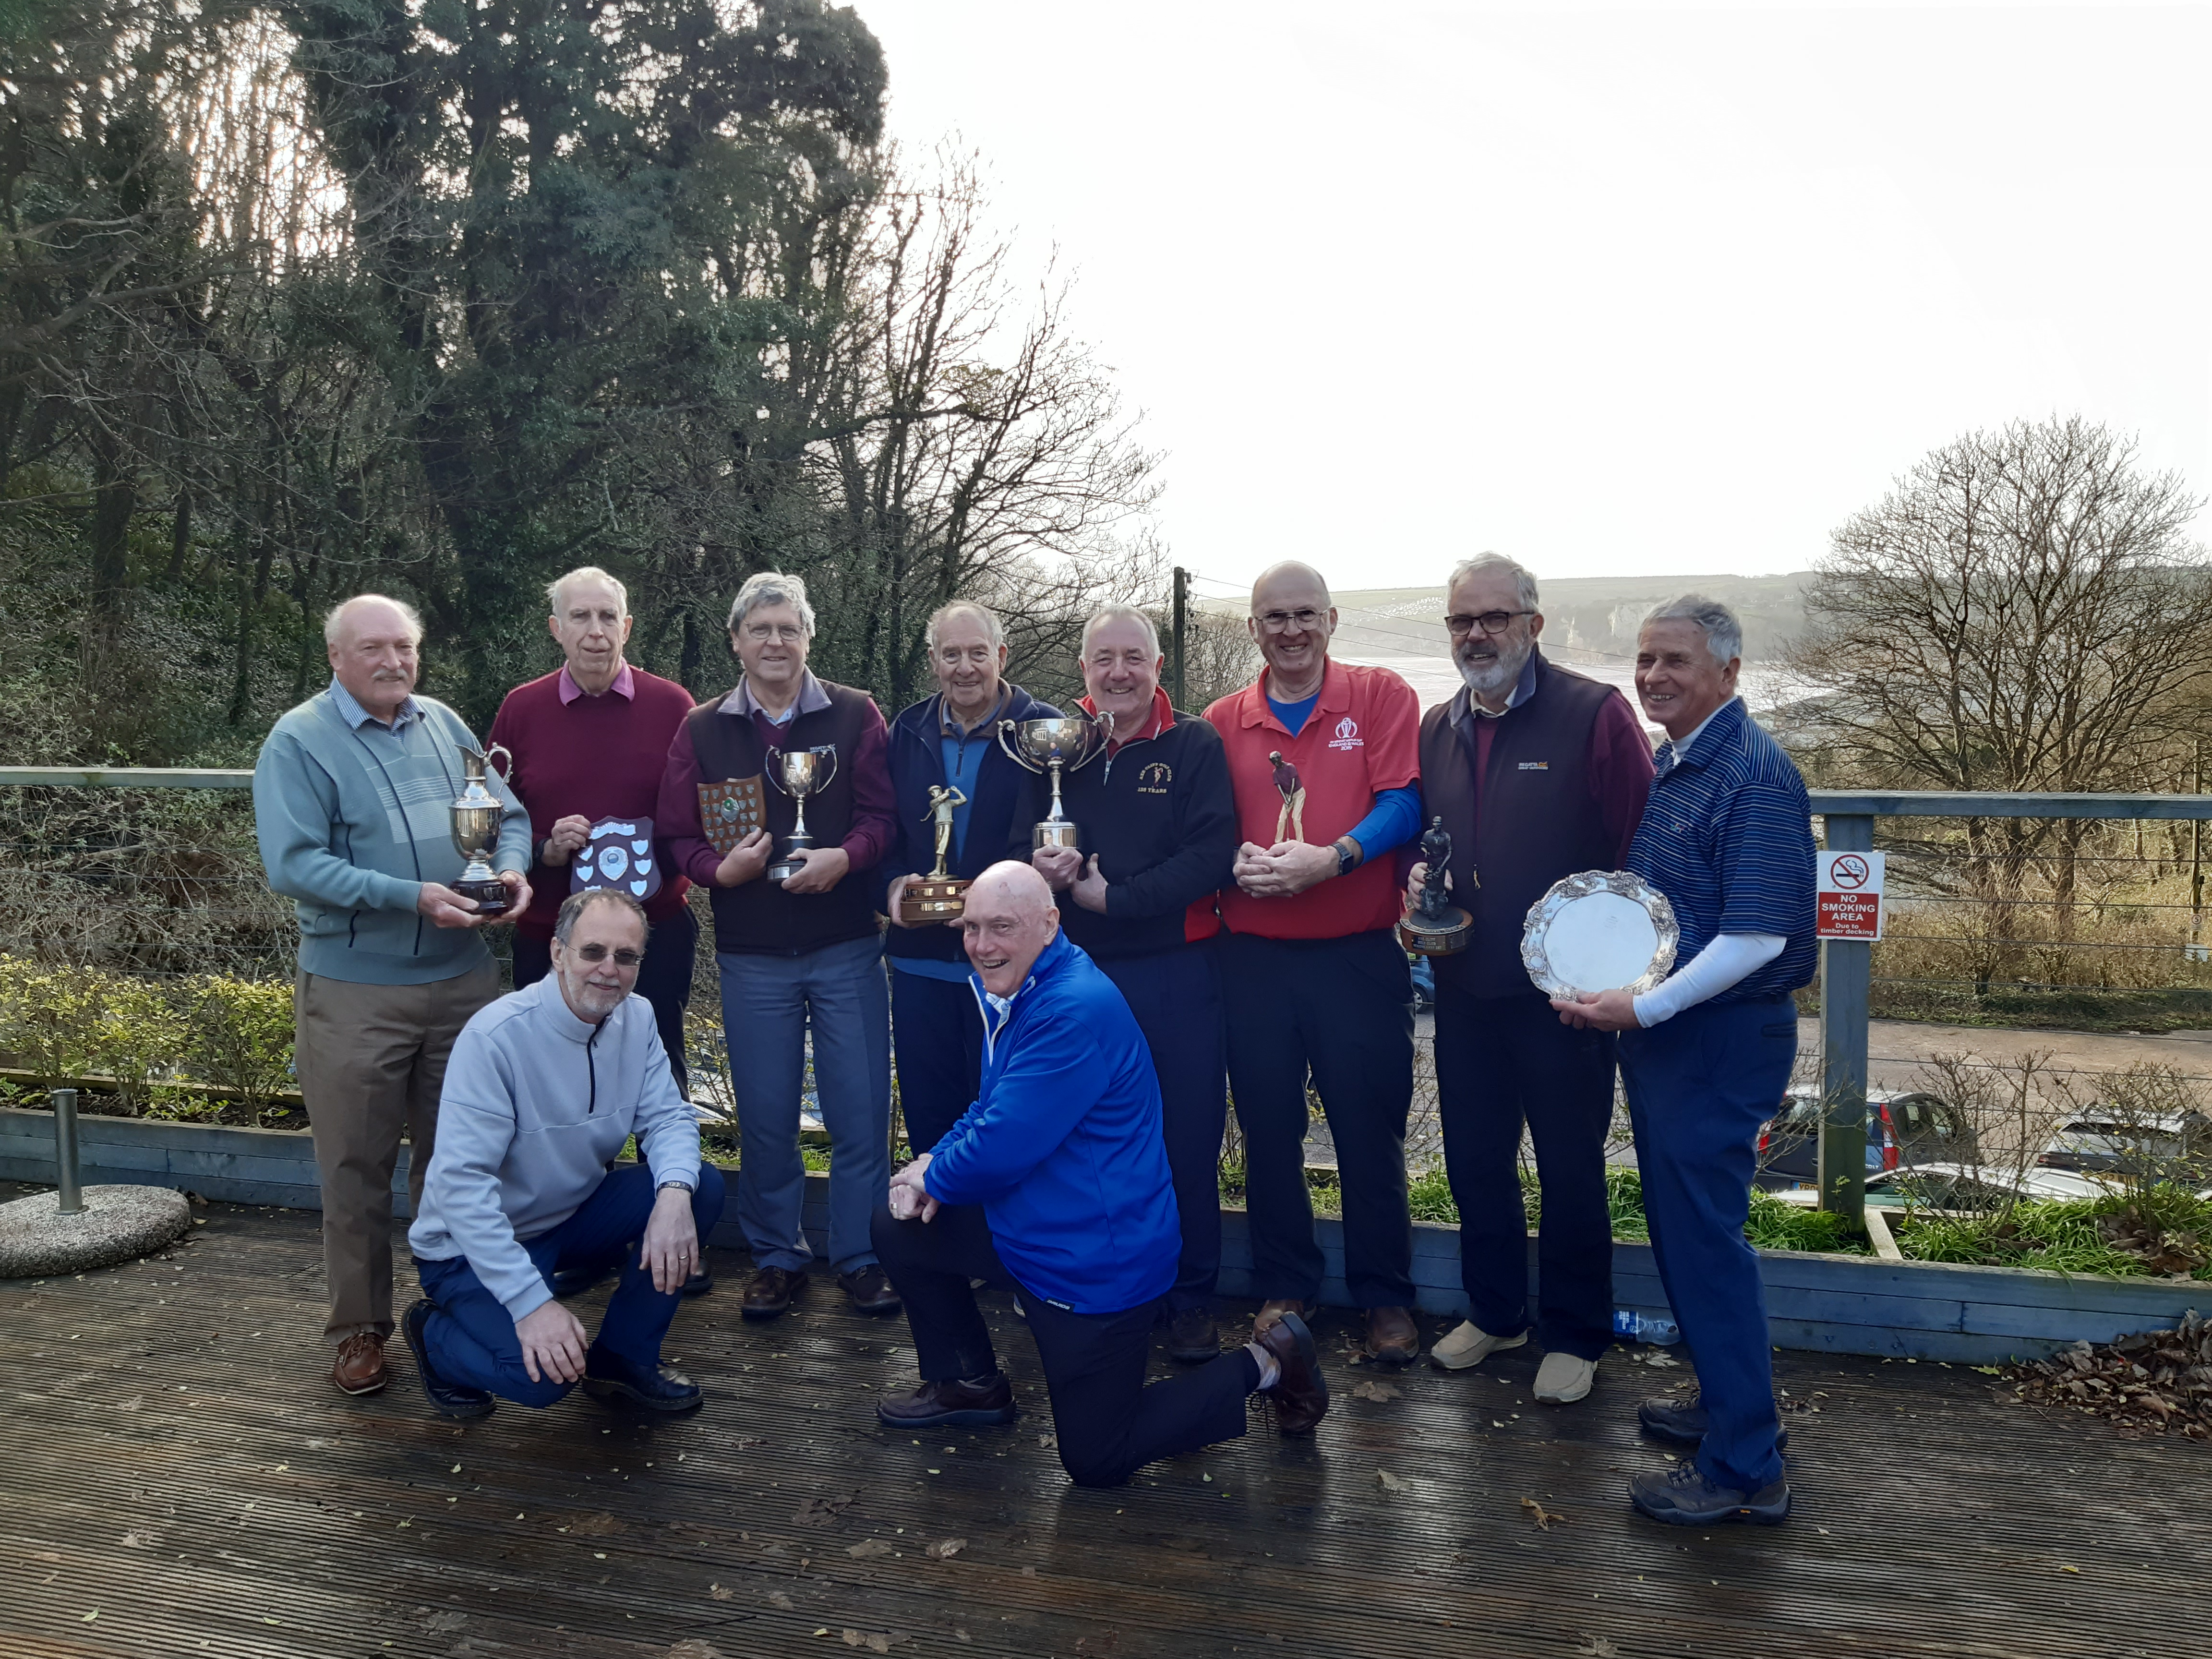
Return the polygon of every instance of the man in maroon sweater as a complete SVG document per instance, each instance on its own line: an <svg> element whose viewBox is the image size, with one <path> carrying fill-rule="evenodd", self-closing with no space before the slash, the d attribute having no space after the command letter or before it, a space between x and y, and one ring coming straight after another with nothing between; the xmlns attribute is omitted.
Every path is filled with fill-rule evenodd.
<svg viewBox="0 0 2212 1659"><path fill-rule="evenodd" d="M889 1315L901 1305L877 1259L870 1224L889 1185L890 1026L878 866L897 836L885 719L866 691L819 680L805 665L816 617L799 577L763 571L745 580L730 611L730 639L744 673L733 691L691 711L669 747L656 821L676 865L710 893L733 1095L741 1127L736 1213L756 1265L741 1310L749 1320L776 1317L805 1286L811 1251L801 1225L805 1174L798 1140L808 1059L831 1152L828 1253L842 1286L859 1311ZM764 775L770 750L796 751L834 748L836 771L804 804L813 848L791 855L803 866L779 883L767 873L797 817L792 799L763 781L766 829L754 830L725 855L703 834L699 785Z"/></svg>
<svg viewBox="0 0 2212 1659"><path fill-rule="evenodd" d="M516 924L513 951L516 989L535 983L550 970L550 945L560 907L572 890L572 865L595 823L606 819L653 819L670 744L694 704L684 687L627 664L623 652L632 626L624 585L604 570L586 566L562 575L549 587L550 629L566 659L563 668L510 690L499 710L489 736L514 756L510 784L531 812L535 855L530 875L533 902ZM659 825L649 857L661 868L659 889L643 900L651 933L635 991L649 1001L679 1091L688 1091L683 1019L691 991L697 925L685 901L690 883L667 858L666 830ZM643 879L634 863L626 873Z"/></svg>

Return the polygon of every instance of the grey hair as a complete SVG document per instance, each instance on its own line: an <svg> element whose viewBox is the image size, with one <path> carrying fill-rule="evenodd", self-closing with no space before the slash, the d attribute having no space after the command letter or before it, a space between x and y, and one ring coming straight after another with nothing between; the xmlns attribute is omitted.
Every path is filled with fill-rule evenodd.
<svg viewBox="0 0 2212 1659"><path fill-rule="evenodd" d="M1670 620L1693 621L1703 631L1708 649L1722 667L1742 655L1742 627L1735 613L1723 603L1698 593L1686 593L1652 610L1644 619L1644 625Z"/></svg>
<svg viewBox="0 0 2212 1659"><path fill-rule="evenodd" d="M972 614L983 623L988 644L995 649L1005 644L1003 624L996 613L988 607L974 600L955 599L941 606L930 616L927 623L926 640L929 649L936 649L939 629L957 615Z"/></svg>
<svg viewBox="0 0 2212 1659"><path fill-rule="evenodd" d="M647 933L650 927L642 905L630 894L615 888L586 888L568 895L558 911L553 935L555 940L566 945L584 911L593 903L615 903L629 913Z"/></svg>
<svg viewBox="0 0 2212 1659"><path fill-rule="evenodd" d="M763 571L748 577L739 589L731 608L727 626L734 633L753 611L765 605L787 603L797 613L805 635L811 639L816 632L816 617L802 577L773 571Z"/></svg>
<svg viewBox="0 0 2212 1659"><path fill-rule="evenodd" d="M378 593L362 593L346 599L332 607L325 615L324 630L326 645L336 645L342 631L345 614L352 606L370 602L389 605L398 611L410 629L412 643L420 646L424 632L420 615L415 607L404 601Z"/></svg>
<svg viewBox="0 0 2212 1659"><path fill-rule="evenodd" d="M1495 551L1485 551L1462 561L1452 569L1447 586L1448 593L1467 577L1498 571L1510 574L1515 579L1516 607L1529 611L1540 611L1537 581L1531 572L1515 560Z"/></svg>
<svg viewBox="0 0 2212 1659"><path fill-rule="evenodd" d="M1080 640L1080 654L1086 657L1093 634L1101 627L1115 622L1131 621L1139 623L1145 630L1149 653L1157 659L1162 654L1156 621L1139 607L1125 605L1109 605L1094 612L1085 623Z"/></svg>
<svg viewBox="0 0 2212 1659"><path fill-rule="evenodd" d="M587 581L602 583L611 589L617 598L620 614L626 617L629 614L626 586L610 573L597 566L585 566L568 571L549 584L545 591L547 599L557 615L561 608L562 591L571 584Z"/></svg>

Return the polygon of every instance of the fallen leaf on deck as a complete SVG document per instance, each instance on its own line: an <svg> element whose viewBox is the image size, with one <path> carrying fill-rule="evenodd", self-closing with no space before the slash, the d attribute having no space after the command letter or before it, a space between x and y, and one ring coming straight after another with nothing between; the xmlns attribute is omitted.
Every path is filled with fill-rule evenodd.
<svg viewBox="0 0 2212 1659"><path fill-rule="evenodd" d="M1057 1443L1056 1434L1047 1433L1037 1436L1037 1443L1040 1448L1048 1449L1056 1449Z"/></svg>
<svg viewBox="0 0 2212 1659"><path fill-rule="evenodd" d="M1668 1368L1679 1367L1681 1362L1664 1354L1654 1353L1649 1357L1645 1362L1650 1366L1660 1368Z"/></svg>
<svg viewBox="0 0 2212 1659"><path fill-rule="evenodd" d="M1520 1507L1529 1513L1534 1524L1539 1530L1549 1531L1552 1522L1566 1521L1571 1518L1564 1513L1547 1510L1539 1501L1524 1496L1520 1501Z"/></svg>
<svg viewBox="0 0 2212 1659"><path fill-rule="evenodd" d="M116 1409L123 1411L136 1411L141 1409L144 1405L143 1395L135 1395L128 1399L117 1402Z"/></svg>
<svg viewBox="0 0 2212 1659"><path fill-rule="evenodd" d="M574 1534L589 1536L604 1536L612 1534L621 1529L621 1523L610 1514L598 1513L585 1516L571 1522L569 1528Z"/></svg>
<svg viewBox="0 0 2212 1659"><path fill-rule="evenodd" d="M787 1593L779 1589L771 1592L768 1599L770 1606L779 1610L793 1610L795 1605Z"/></svg>
<svg viewBox="0 0 2212 1659"><path fill-rule="evenodd" d="M717 1583L709 1584L709 1593L711 1597L718 1601L726 1601L732 1598L735 1591Z"/></svg>
<svg viewBox="0 0 2212 1659"><path fill-rule="evenodd" d="M134 1530L125 1534L120 1540L124 1547L149 1548L157 1547L161 1541L158 1535L149 1532Z"/></svg>
<svg viewBox="0 0 2212 1659"><path fill-rule="evenodd" d="M889 1540L879 1538L870 1538L848 1547L846 1553L850 1556L861 1559L887 1556L892 1553L892 1547Z"/></svg>
<svg viewBox="0 0 2212 1659"><path fill-rule="evenodd" d="M720 1650L702 1640L694 1638L676 1643L667 1651L666 1659L725 1659Z"/></svg>
<svg viewBox="0 0 2212 1659"><path fill-rule="evenodd" d="M1589 1645L1571 1650L1581 1659L1617 1659L1620 1650L1604 1637L1581 1632Z"/></svg>
<svg viewBox="0 0 2212 1659"><path fill-rule="evenodd" d="M793 1523L802 1527L820 1528L828 1526L846 1509L856 1501L860 1494L860 1488L847 1493L818 1495L801 1500L792 1516Z"/></svg>
<svg viewBox="0 0 2212 1659"><path fill-rule="evenodd" d="M466 1614L457 1611L445 1610L431 1613L422 1620L424 1629L433 1632L449 1632L461 1628L466 1623Z"/></svg>
<svg viewBox="0 0 2212 1659"><path fill-rule="evenodd" d="M878 1632L863 1632L851 1629L844 1629L841 1635L846 1645L855 1647L865 1647L870 1651L886 1654L890 1650L894 1639L891 1634Z"/></svg>
<svg viewBox="0 0 2212 1659"><path fill-rule="evenodd" d="M1361 1382L1350 1391L1353 1397L1379 1403L1398 1397L1401 1390L1391 1385L1370 1379Z"/></svg>
<svg viewBox="0 0 2212 1659"><path fill-rule="evenodd" d="M1383 1490L1389 1492L1400 1492L1408 1489L1410 1483L1386 1470L1377 1469L1376 1479Z"/></svg>
<svg viewBox="0 0 2212 1659"><path fill-rule="evenodd" d="M929 1545L925 1553L930 1558L939 1559L948 1559L964 1549L968 1541L963 1538L949 1538Z"/></svg>

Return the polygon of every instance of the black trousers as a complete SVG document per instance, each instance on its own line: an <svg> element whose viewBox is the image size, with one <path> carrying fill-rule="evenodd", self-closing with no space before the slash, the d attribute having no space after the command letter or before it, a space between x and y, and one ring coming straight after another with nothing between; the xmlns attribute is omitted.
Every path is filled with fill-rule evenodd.
<svg viewBox="0 0 2212 1659"><path fill-rule="evenodd" d="M1158 954L1096 963L1123 993L1151 1050L1163 1097L1164 1140L1181 1224L1182 1248L1176 1282L1167 1298L1170 1312L1212 1308L1221 1254L1219 1162L1227 1107L1225 1031L1217 952L1210 940Z"/></svg>
<svg viewBox="0 0 2212 1659"><path fill-rule="evenodd" d="M690 999L697 932L696 921L688 906L649 928L646 956L634 990L649 1001L679 1092L688 1095L688 1073L684 1055L684 1013ZM546 976L550 970L550 941L535 939L517 930L513 937L513 963L515 989L525 988Z"/></svg>
<svg viewBox="0 0 2212 1659"><path fill-rule="evenodd" d="M945 981L901 970L894 960L890 970L893 1049L901 1109L910 1147L916 1155L930 1151L976 1100L980 1089L982 1025L975 993L967 981Z"/></svg>
<svg viewBox="0 0 2212 1659"><path fill-rule="evenodd" d="M1073 1482L1086 1486L1117 1486L1143 1465L1239 1437L1247 1431L1246 1396L1257 1386L1260 1368L1248 1351L1236 1350L1190 1371L1148 1385L1145 1382L1157 1304L1152 1302L1107 1315L1079 1315L1018 1284L998 1255L981 1206L943 1207L931 1222L897 1221L879 1206L872 1220L873 1243L880 1261L902 1299L923 1382L983 1377L998 1370L997 1358L970 1285L976 1278L1018 1289L1042 1364L1062 1465Z"/></svg>
<svg viewBox="0 0 2212 1659"><path fill-rule="evenodd" d="M1524 1121L1533 1140L1541 1188L1539 1339L1544 1348L1595 1360L1611 1342L1611 1231L1603 1161L1614 1095L1616 1041L1612 1035L1566 1027L1541 994L1477 1000L1440 982L1436 1006L1435 1051L1447 1172L1461 1218L1462 1279L1474 1322L1492 1335L1515 1336L1528 1328L1526 1221L1516 1166Z"/></svg>
<svg viewBox="0 0 2212 1659"><path fill-rule="evenodd" d="M1411 978L1406 954L1389 929L1328 939L1277 940L1231 933L1219 940L1231 1094L1246 1141L1248 1206L1256 1289L1262 1298L1316 1299L1325 1272L1303 1169L1309 1076L1321 1099L1337 1155L1342 1193L1346 1285L1360 1308L1412 1305L1411 1231L1403 1155L1412 1089L1413 1030Z"/></svg>

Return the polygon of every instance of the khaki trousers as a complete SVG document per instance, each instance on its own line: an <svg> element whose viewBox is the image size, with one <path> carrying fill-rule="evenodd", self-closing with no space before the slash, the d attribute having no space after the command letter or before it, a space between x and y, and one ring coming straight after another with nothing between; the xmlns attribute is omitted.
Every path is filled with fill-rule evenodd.
<svg viewBox="0 0 2212 1659"><path fill-rule="evenodd" d="M418 1208L433 1149L442 1078L454 1042L466 1020L501 994L498 964L488 962L460 976L425 984L392 986L350 982L301 972L295 985L295 1063L313 1135L322 1191L324 1254L331 1313L325 1334L335 1344L362 1332L392 1334L392 1183L403 1132L411 1148L409 1191Z"/></svg>

